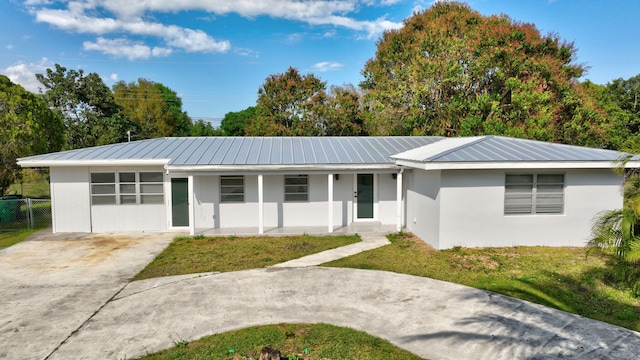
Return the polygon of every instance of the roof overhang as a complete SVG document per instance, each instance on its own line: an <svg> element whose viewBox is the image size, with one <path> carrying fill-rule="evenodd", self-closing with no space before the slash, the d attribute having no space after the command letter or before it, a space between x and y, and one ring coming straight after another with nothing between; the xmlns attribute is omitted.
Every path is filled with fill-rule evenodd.
<svg viewBox="0 0 640 360"><path fill-rule="evenodd" d="M406 160L396 160L397 165L426 170L470 170L493 169L519 170L534 169L611 169L621 167L621 163L617 161L544 161L522 162L425 162ZM630 161L625 164L625 168L633 168L640 167L640 161Z"/></svg>
<svg viewBox="0 0 640 360"><path fill-rule="evenodd" d="M303 165L165 165L166 170L170 172L231 172L235 171L240 172L269 172L292 171L311 171L334 172L358 170L397 170L398 166L392 162L385 164L315 164L311 165L307 164Z"/></svg>
<svg viewBox="0 0 640 360"><path fill-rule="evenodd" d="M118 160L38 160L18 159L17 164L23 167L75 167L98 166L110 166L114 167L121 166L165 166L169 161L169 159L146 159Z"/></svg>

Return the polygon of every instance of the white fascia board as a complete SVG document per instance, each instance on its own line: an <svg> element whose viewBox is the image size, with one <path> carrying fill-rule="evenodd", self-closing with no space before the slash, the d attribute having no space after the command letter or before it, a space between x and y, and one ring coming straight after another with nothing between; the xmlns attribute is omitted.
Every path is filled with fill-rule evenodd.
<svg viewBox="0 0 640 360"><path fill-rule="evenodd" d="M56 160L18 160L17 164L23 167L63 167L86 166L165 166L169 161L169 159L154 159L152 160L137 159L133 160Z"/></svg>
<svg viewBox="0 0 640 360"><path fill-rule="evenodd" d="M481 169L516 169L520 170L529 169L612 169L620 166L617 162L607 161L579 161L573 162L569 161L519 162L422 162L403 160L397 160L395 164L425 170L463 170L472 169L476 170ZM636 167L632 164L627 164L627 167Z"/></svg>
<svg viewBox="0 0 640 360"><path fill-rule="evenodd" d="M636 161L629 161L625 164L625 168L640 168L640 161L638 160L634 160ZM617 162L616 164L618 164Z"/></svg>
<svg viewBox="0 0 640 360"><path fill-rule="evenodd" d="M333 164L305 165L169 165L165 166L167 171L182 172L265 172L298 171L308 171L313 172L317 171L326 172L339 172L365 170L391 170L398 169L396 164L391 163L389 164L341 164L337 165Z"/></svg>

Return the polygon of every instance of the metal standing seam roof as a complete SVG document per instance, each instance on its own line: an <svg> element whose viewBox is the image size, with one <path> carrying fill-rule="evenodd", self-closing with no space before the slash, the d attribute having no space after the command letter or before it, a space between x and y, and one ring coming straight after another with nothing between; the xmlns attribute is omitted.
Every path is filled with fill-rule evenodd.
<svg viewBox="0 0 640 360"><path fill-rule="evenodd" d="M625 154L617 151L591 148L523 139L494 136L479 136L477 137L448 138L434 144L430 144L390 156L394 159L419 162L444 163L499 162L553 162L562 161L566 162L597 161L603 161L610 162L620 160Z"/></svg>
<svg viewBox="0 0 640 360"><path fill-rule="evenodd" d="M391 155L440 141L441 137L421 137L407 136L405 137L188 137L160 138L86 148L33 156L19 159L19 163L26 165L38 163L42 166L75 163L119 162L136 161L166 160L168 165L177 166L220 165L271 165L394 164Z"/></svg>
<svg viewBox="0 0 640 360"><path fill-rule="evenodd" d="M186 137L150 139L33 156L19 159L18 163L24 166L48 166L78 164L105 164L159 162L171 166L213 166L226 165L230 166L361 165L389 165L401 160L420 163L447 164L538 162L612 162L620 159L626 154L615 151L496 136L484 136L451 138L433 137L394 137ZM636 161L640 159L636 156L631 160Z"/></svg>

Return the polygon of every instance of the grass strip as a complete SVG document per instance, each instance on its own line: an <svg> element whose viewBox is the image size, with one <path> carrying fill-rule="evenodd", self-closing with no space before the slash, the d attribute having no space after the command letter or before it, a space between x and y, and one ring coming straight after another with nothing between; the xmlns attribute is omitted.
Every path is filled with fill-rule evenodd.
<svg viewBox="0 0 640 360"><path fill-rule="evenodd" d="M25 229L23 230L8 232L4 232L0 233L0 249L6 248L22 241L35 232L41 229Z"/></svg>
<svg viewBox="0 0 640 360"><path fill-rule="evenodd" d="M416 360L421 358L395 346L386 341L353 329L325 324L278 324L252 327L206 337L192 342L177 341L174 347L140 358L147 360L191 359L223 359L234 360L258 359L262 348L267 346L280 351L286 360L354 359L363 360Z"/></svg>
<svg viewBox="0 0 640 360"><path fill-rule="evenodd" d="M271 237L205 237L201 236L176 238L171 244L138 274L132 280L138 280L166 276L205 272L229 272L264 267L312 254L361 241L359 235L341 236L305 236Z"/></svg>

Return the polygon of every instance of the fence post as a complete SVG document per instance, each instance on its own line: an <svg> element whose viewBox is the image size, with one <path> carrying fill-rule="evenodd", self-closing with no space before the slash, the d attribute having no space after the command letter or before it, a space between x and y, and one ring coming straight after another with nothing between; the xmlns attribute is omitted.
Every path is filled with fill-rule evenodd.
<svg viewBox="0 0 640 360"><path fill-rule="evenodd" d="M28 226L30 229L34 228L34 225L33 210L31 198L27 198L28 219Z"/></svg>

